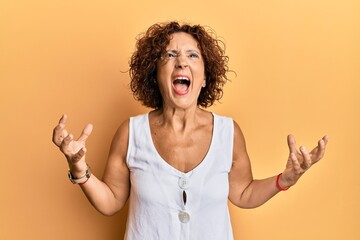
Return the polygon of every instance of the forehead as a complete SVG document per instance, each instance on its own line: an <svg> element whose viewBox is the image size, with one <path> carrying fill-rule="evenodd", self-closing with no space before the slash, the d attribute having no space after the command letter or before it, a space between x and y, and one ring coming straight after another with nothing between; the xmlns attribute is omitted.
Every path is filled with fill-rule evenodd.
<svg viewBox="0 0 360 240"><path fill-rule="evenodd" d="M195 38L191 35L187 33L183 32L178 32L170 35L170 41L167 47L167 49L179 49L183 48L190 49L199 50L198 43Z"/></svg>

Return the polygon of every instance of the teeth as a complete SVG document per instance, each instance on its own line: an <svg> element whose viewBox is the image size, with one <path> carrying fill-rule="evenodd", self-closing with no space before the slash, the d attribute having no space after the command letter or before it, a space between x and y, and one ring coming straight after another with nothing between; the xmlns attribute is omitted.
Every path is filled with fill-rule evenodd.
<svg viewBox="0 0 360 240"><path fill-rule="evenodd" d="M190 80L186 77L179 77L175 79L178 80L185 80L189 81Z"/></svg>
<svg viewBox="0 0 360 240"><path fill-rule="evenodd" d="M184 84L188 86L190 85L190 80L188 78L184 77L179 77L175 79L173 83L176 84Z"/></svg>

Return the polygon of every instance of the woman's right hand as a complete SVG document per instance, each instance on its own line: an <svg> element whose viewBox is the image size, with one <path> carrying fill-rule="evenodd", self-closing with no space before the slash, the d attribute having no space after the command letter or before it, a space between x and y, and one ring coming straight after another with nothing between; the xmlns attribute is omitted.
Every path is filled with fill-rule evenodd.
<svg viewBox="0 0 360 240"><path fill-rule="evenodd" d="M59 121L59 124L54 128L53 133L52 140L56 146L58 146L60 150L65 156L67 159L70 170L72 174L75 178L79 178L85 175L87 167L85 160L85 154L86 152L85 143L89 135L91 134L93 127L90 123L83 130L79 138L76 140L73 139L73 135L68 133L65 126L67 120L67 116L63 115Z"/></svg>

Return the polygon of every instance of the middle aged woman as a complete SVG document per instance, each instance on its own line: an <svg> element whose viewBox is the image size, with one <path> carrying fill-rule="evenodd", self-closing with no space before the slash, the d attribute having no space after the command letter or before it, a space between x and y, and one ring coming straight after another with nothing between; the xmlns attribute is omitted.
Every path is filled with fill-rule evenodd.
<svg viewBox="0 0 360 240"><path fill-rule="evenodd" d="M242 208L252 208L260 206L280 191L285 190L294 185L306 170L323 157L328 137L324 136L310 153L303 146L298 150L293 136L288 136L289 155L285 169L281 174L261 180L253 180L250 162L246 149L244 137L237 123L230 118L217 115L204 109L222 97L222 88L227 79L227 58L218 40L202 26L181 25L176 22L152 25L137 41L137 48L130 61L131 88L137 100L154 110L139 116L133 117L121 124L113 139L103 179L100 180L91 174L85 159L85 142L92 129L92 125L87 125L77 141L65 130L66 114L62 117L53 134L53 141L65 155L69 164L69 175L72 181L80 184L82 189L95 208L105 215L112 215L118 211L130 200L128 221L125 239L233 239L232 231L228 209L228 199L235 205Z"/></svg>

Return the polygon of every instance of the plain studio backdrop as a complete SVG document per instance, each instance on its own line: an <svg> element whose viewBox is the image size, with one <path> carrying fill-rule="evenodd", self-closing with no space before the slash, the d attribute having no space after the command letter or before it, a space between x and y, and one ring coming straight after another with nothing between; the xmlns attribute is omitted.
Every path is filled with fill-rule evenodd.
<svg viewBox="0 0 360 240"><path fill-rule="evenodd" d="M282 192L263 206L248 211L229 206L236 240L291 239L360 240L360 196L360 161L359 157L360 109L360 2L355 0L251 1L238 0L226 1L161 1L131 1L109 0L102 1L38 0L1 0L0 5L0 159L1 163L0 186L0 239L60 240L65 239L122 240L125 229L127 208L112 217L105 217L95 211L77 186L72 185L67 178L67 163L51 141L52 130L63 113L68 113L68 129L77 137L87 122L94 123L94 131L87 144L88 152L87 159L95 174L100 177L103 173L111 139L119 124L130 116L149 111L134 100L129 90L128 61L134 49L135 37L154 23L173 20L210 26L226 45L226 52L230 59L229 66L236 74L229 73L231 81L225 86L223 99L209 110L232 117L240 124L245 135L255 179L276 175L284 169L288 154L286 135L292 132L297 138L298 143L312 148L325 133L331 137L325 158L304 175L297 185L286 192Z"/></svg>

